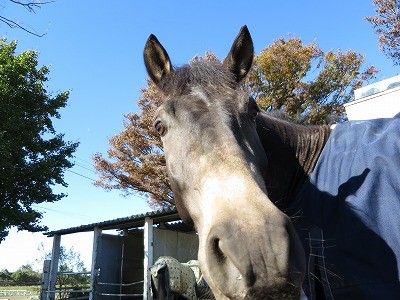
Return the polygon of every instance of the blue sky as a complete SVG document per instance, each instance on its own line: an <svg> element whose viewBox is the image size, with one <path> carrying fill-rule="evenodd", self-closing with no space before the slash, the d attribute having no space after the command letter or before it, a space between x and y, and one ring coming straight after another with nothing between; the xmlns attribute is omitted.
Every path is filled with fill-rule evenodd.
<svg viewBox="0 0 400 300"><path fill-rule="evenodd" d="M54 230L141 213L149 210L143 198L134 196L122 197L120 191L107 192L91 184L97 175L93 171L91 156L97 152L105 153L108 148L108 139L123 129L124 114L137 111L136 103L140 94L140 88L144 87L146 75L142 59L143 46L149 34L154 33L165 47L175 65L184 64L196 54L201 55L211 49L221 60L228 51L241 26L247 24L252 35L257 54L279 37L291 35L302 39L305 44L316 41L323 50L354 50L366 56L366 65L372 64L381 70L376 80L394 76L400 71L378 50L377 38L370 25L362 18L374 14L372 1L350 1L346 0L328 1L315 0L299 1L151 1L57 0L44 6L33 14L16 5L3 2L0 8L0 14L21 22L39 33L48 32L43 38L35 37L17 29L11 29L0 22L0 36L19 41L18 52L29 49L39 51L39 64L51 66L47 91L71 90L68 107L60 111L62 118L55 121L56 131L65 133L66 139L81 142L76 155L76 166L64 175L69 185L67 189L56 187L55 191L68 193L68 197L56 203L39 205L38 209L44 212L43 224ZM51 240L40 234L13 231L0 246L0 270L7 267L11 272L24 263L31 262L41 254L35 249L44 241L46 250L50 250ZM66 246L74 245L88 265L91 242L90 236L78 237L79 244L71 237L62 238Z"/></svg>

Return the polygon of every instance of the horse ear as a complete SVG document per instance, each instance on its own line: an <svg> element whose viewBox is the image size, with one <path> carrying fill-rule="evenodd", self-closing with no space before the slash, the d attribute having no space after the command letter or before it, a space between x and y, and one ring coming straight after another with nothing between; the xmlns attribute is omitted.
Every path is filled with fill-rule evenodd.
<svg viewBox="0 0 400 300"><path fill-rule="evenodd" d="M237 83L241 82L246 76L250 69L253 61L254 52L254 48L252 39L249 31L247 26L243 26L240 31L233 44L230 51L227 56L224 60L224 65L226 65L235 76Z"/></svg>
<svg viewBox="0 0 400 300"><path fill-rule="evenodd" d="M170 59L167 52L155 36L151 34L148 39L145 45L144 52L144 60L147 72L150 77L155 84L158 85L162 78L166 75L172 71L172 67Z"/></svg>

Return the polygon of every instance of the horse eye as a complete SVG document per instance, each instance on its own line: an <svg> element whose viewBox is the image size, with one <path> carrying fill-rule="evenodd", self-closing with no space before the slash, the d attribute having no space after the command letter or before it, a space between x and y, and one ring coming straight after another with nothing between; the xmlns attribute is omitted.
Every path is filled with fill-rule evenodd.
<svg viewBox="0 0 400 300"><path fill-rule="evenodd" d="M254 100L250 100L249 106L249 110L248 112L251 118L255 121L255 120L257 116L260 111L260 109L257 104L256 104Z"/></svg>
<svg viewBox="0 0 400 300"><path fill-rule="evenodd" d="M259 109L256 107L252 108L250 111L250 115L255 118L255 116L256 118L259 112Z"/></svg>
<svg viewBox="0 0 400 300"><path fill-rule="evenodd" d="M155 130L162 136L164 136L165 135L167 130L166 126L162 123L163 122L159 120L155 122L154 125Z"/></svg>

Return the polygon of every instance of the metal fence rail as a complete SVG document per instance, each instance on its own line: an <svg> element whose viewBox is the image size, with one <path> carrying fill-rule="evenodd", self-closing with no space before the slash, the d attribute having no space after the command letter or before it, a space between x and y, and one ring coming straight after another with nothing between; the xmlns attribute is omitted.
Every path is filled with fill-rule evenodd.
<svg viewBox="0 0 400 300"><path fill-rule="evenodd" d="M127 296L128 297L143 297L143 294L116 294L100 293L96 293L97 295L104 296L108 296L123 297Z"/></svg>
<svg viewBox="0 0 400 300"><path fill-rule="evenodd" d="M102 296L121 297L143 297L143 294L131 293L115 293L117 294L105 293L95 292L97 295ZM95 284L106 286L106 285L111 286L118 286L122 287L131 286L144 283L144 280L141 281L140 281L129 283L110 283L98 282Z"/></svg>
<svg viewBox="0 0 400 300"><path fill-rule="evenodd" d="M57 275L90 275L91 273L90 271L80 272L66 271L64 272L57 272Z"/></svg>
<svg viewBox="0 0 400 300"><path fill-rule="evenodd" d="M45 293L60 293L64 292L71 293L85 293L87 292L88 293L93 291L89 289L81 290L64 289L55 289L57 290L49 291L45 291Z"/></svg>
<svg viewBox="0 0 400 300"><path fill-rule="evenodd" d="M139 281L131 283L124 283L126 284L120 283L107 283L97 282L98 285L104 285L119 286L130 286L142 283L145 281L143 280L141 281Z"/></svg>

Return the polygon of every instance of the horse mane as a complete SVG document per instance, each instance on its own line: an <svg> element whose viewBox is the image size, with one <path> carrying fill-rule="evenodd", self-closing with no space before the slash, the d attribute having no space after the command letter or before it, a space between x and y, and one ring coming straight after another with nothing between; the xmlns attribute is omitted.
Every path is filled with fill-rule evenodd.
<svg viewBox="0 0 400 300"><path fill-rule="evenodd" d="M268 158L269 162L268 168L269 172L265 179L270 199L281 208L289 207L306 179L311 173L329 137L331 130L329 125L304 125L285 120L266 112L261 112L257 118L257 131Z"/></svg>
<svg viewBox="0 0 400 300"><path fill-rule="evenodd" d="M218 61L211 61L204 58L196 58L190 62L190 63L177 68L172 72L165 76L160 83L160 87L165 94L169 96L178 96L187 93L189 87L201 86L205 92L210 94L215 93L221 94L226 92L234 87L236 83L234 76L224 64Z"/></svg>

